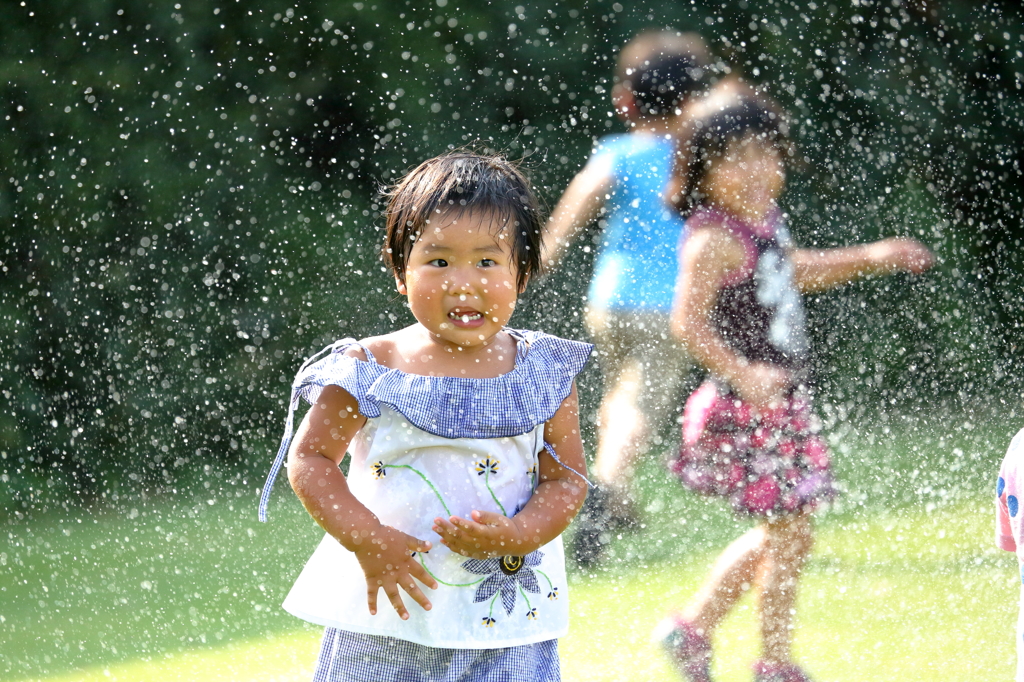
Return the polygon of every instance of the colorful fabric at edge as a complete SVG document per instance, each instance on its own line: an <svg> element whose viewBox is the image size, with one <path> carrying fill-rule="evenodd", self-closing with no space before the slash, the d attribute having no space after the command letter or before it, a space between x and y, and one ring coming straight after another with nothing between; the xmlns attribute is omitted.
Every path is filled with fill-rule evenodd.
<svg viewBox="0 0 1024 682"><path fill-rule="evenodd" d="M995 541L998 548L1015 553L1018 560L1018 574L1022 583L1020 589L1021 598L1016 630L1017 668L1015 681L1024 682L1024 514L1021 509L1020 499L1024 492L1024 430L1020 430L1012 440L1001 465L996 485L996 514Z"/></svg>

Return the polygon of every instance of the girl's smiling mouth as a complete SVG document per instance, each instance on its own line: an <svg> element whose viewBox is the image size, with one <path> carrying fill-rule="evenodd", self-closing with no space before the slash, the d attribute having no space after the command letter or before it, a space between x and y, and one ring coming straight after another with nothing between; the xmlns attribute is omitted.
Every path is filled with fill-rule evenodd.
<svg viewBox="0 0 1024 682"><path fill-rule="evenodd" d="M446 316L453 322L456 327L470 328L480 326L484 321L484 314L478 311L471 309L456 308L450 311Z"/></svg>

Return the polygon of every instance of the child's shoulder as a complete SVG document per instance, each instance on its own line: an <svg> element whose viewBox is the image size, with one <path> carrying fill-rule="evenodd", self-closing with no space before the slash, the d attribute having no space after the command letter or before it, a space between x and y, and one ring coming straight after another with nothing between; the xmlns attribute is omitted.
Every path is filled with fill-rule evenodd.
<svg viewBox="0 0 1024 682"><path fill-rule="evenodd" d="M366 337L354 342L344 350L344 354L349 357L353 357L367 362L371 357L379 364L388 365L391 358L398 354L401 344L401 340L398 336L403 330L381 335ZM367 350L371 356L368 357Z"/></svg>
<svg viewBox="0 0 1024 682"><path fill-rule="evenodd" d="M1008 447L1004 460L1004 466L1011 463L1015 466L1020 466L1024 461L1024 429L1021 429L1012 439Z"/></svg>
<svg viewBox="0 0 1024 682"><path fill-rule="evenodd" d="M729 221L729 215L717 207L705 205L700 205L687 217L687 226L690 231L705 228L724 228Z"/></svg>
<svg viewBox="0 0 1024 682"><path fill-rule="evenodd" d="M615 133L607 135L593 138L593 150L595 153L612 149L626 142L628 137L628 133Z"/></svg>
<svg viewBox="0 0 1024 682"><path fill-rule="evenodd" d="M591 346L588 344L537 330L506 328L505 332L511 336L517 343L521 342L525 342L528 348L540 344L548 344L554 346L574 345Z"/></svg>
<svg viewBox="0 0 1024 682"><path fill-rule="evenodd" d="M686 218L686 228L689 236L687 243L699 235L703 235L703 239L712 245L718 246L732 244L740 247L745 243L748 232L742 223L719 208L710 206L700 206Z"/></svg>
<svg viewBox="0 0 1024 682"><path fill-rule="evenodd" d="M564 338L540 331L530 330L508 329L508 333L516 340L517 354L524 358L524 363L530 367L545 367L558 373L564 372L567 376L573 377L585 367L593 350L593 344Z"/></svg>
<svg viewBox="0 0 1024 682"><path fill-rule="evenodd" d="M628 132L611 134L598 139L594 146L594 155L608 154L613 155L630 155L645 151L654 147L659 147L666 144L666 141L658 136L643 132Z"/></svg>
<svg viewBox="0 0 1024 682"><path fill-rule="evenodd" d="M412 367L418 363L410 360L426 355L431 357L435 351L424 336L424 330L418 325L414 324L385 334L368 337L355 341L344 351L344 355L373 363L384 368L397 369L408 373L430 375L421 368Z"/></svg>
<svg viewBox="0 0 1024 682"><path fill-rule="evenodd" d="M318 358L326 352L328 357L335 357L340 356L368 362L373 358L375 360L378 355L382 353L386 355L391 351L388 341L383 335L358 339L351 337L346 337L338 340L307 361L307 365L314 363L314 358Z"/></svg>
<svg viewBox="0 0 1024 682"><path fill-rule="evenodd" d="M775 239L785 246L791 245L791 239L785 220L785 216L779 211L770 212L760 223L752 223L719 207L710 205L703 205L694 210L686 220L687 229L691 232L704 229L720 230L726 233L743 238L754 236L763 239Z"/></svg>

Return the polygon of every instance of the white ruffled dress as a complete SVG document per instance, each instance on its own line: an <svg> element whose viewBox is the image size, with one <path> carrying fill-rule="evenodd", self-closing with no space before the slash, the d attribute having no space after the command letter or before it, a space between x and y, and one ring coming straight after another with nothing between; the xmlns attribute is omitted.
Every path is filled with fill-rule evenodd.
<svg viewBox="0 0 1024 682"><path fill-rule="evenodd" d="M402 621L381 593L377 616L368 613L364 575L354 555L326 534L283 603L288 612L310 622L358 633L395 637L431 647L491 649L539 642L564 636L568 625L567 589L561 537L528 555L476 560L452 553L432 532L433 518L454 515L467 518L472 510L489 510L513 517L529 500L537 484L539 454L545 450L544 426L570 392L573 380L587 362L592 346L536 332L508 330L518 340L515 368L503 376L481 379L413 375L379 365L364 347L368 362L343 355L346 349L359 343L349 338L335 343L326 357L307 363L296 377L285 437L265 487L259 513L265 518L267 498L291 439L293 413L301 398L314 405L324 385L338 385L355 397L367 422L350 445L348 483L354 495L386 524L432 543L433 549L415 556L439 583L438 590L424 589L434 608L427 612L406 596L410 619Z"/></svg>

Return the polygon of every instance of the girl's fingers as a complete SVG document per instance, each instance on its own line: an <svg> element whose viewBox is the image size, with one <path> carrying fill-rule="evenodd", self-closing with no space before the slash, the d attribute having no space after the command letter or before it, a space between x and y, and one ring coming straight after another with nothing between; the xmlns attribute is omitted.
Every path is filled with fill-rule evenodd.
<svg viewBox="0 0 1024 682"><path fill-rule="evenodd" d="M407 620L409 616L408 612L401 597L397 583L393 582L384 585L385 592L395 610L403 620Z"/></svg>
<svg viewBox="0 0 1024 682"><path fill-rule="evenodd" d="M368 576L367 581L367 598L368 608L371 615L376 615L377 611L377 597L380 586L380 582L372 581Z"/></svg>
<svg viewBox="0 0 1024 682"><path fill-rule="evenodd" d="M474 536L479 534L483 526L471 520L453 516L448 519L435 518L435 524L433 530L443 537L449 539L458 539L467 536Z"/></svg>
<svg viewBox="0 0 1024 682"><path fill-rule="evenodd" d="M408 575L404 578L409 582L406 584L402 584L402 588L411 596L413 600L425 610L431 610L432 604L412 577ZM404 613L403 618L408 616Z"/></svg>
<svg viewBox="0 0 1024 682"><path fill-rule="evenodd" d="M438 589L438 582L432 577L420 563L414 562L410 569L410 572L413 577L421 583L432 589Z"/></svg>
<svg viewBox="0 0 1024 682"><path fill-rule="evenodd" d="M502 519L507 518L502 515L495 512L483 510L476 510L471 513L471 518L478 523L485 525L498 525Z"/></svg>
<svg viewBox="0 0 1024 682"><path fill-rule="evenodd" d="M490 511L474 510L468 519L452 516L447 519L441 518L434 518L433 530L441 537L441 544L458 554L472 558L485 558L497 553L502 553L499 544L503 546L508 542L513 542L516 536L514 523L502 514Z"/></svg>
<svg viewBox="0 0 1024 682"><path fill-rule="evenodd" d="M442 542L444 542L445 538L457 536L457 529L448 521L441 519L435 519L434 525L432 529L433 531L442 537Z"/></svg>
<svg viewBox="0 0 1024 682"><path fill-rule="evenodd" d="M471 519L465 519L458 517L451 517L450 521L455 528L463 533L476 536L486 531L487 528L494 525L486 519L499 519L504 518L499 514L492 512L474 510L471 514Z"/></svg>
<svg viewBox="0 0 1024 682"><path fill-rule="evenodd" d="M930 268L934 263L934 257L932 253L923 246L919 246L911 257L910 269L913 274L921 274Z"/></svg>
<svg viewBox="0 0 1024 682"><path fill-rule="evenodd" d="M432 546L430 542L416 538L410 537L407 543L407 547L410 554L414 552L428 552Z"/></svg>
<svg viewBox="0 0 1024 682"><path fill-rule="evenodd" d="M450 525L435 524L433 530L437 535L441 537L441 543L444 543L451 538L456 537L456 528Z"/></svg>

